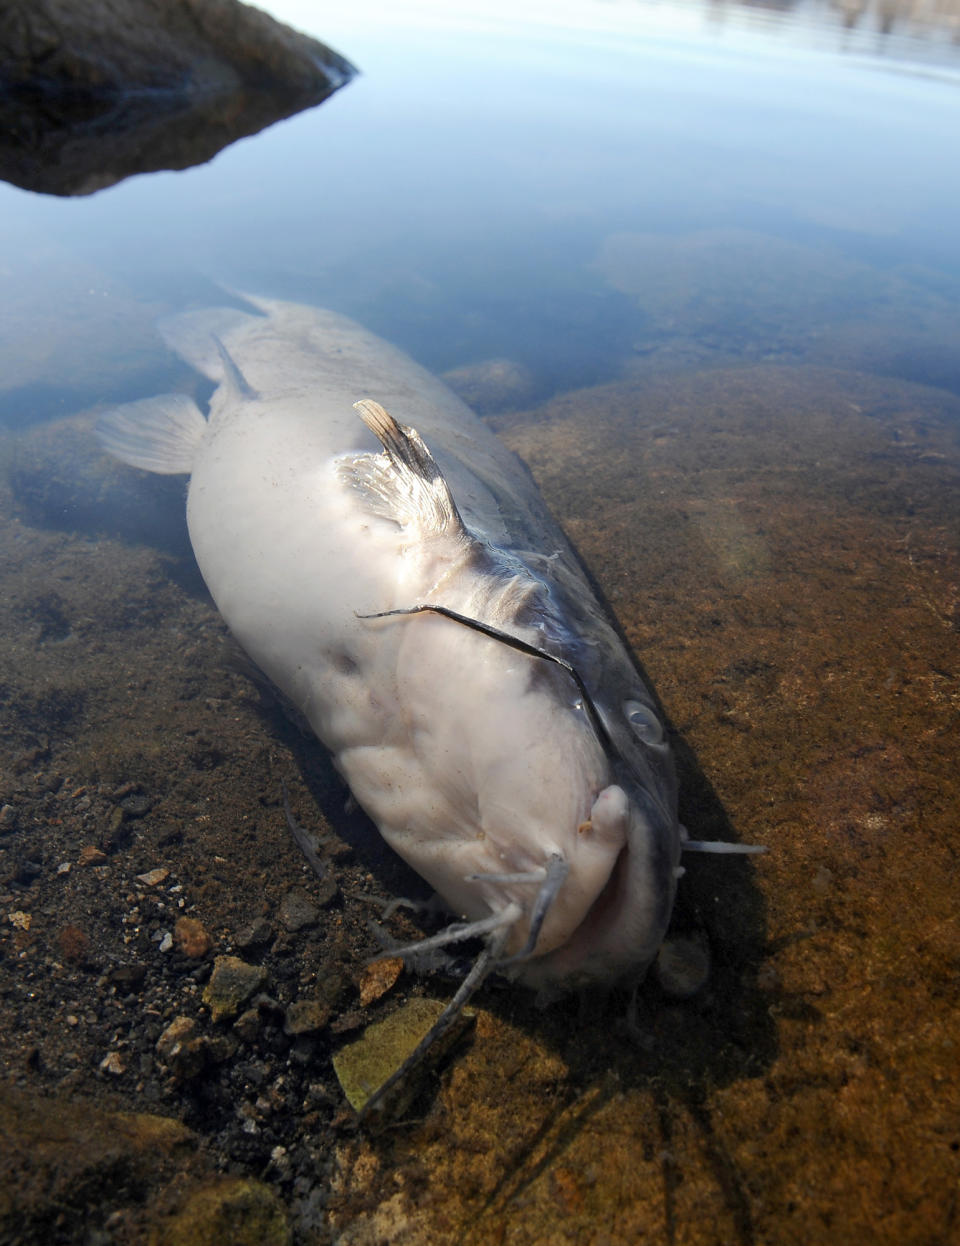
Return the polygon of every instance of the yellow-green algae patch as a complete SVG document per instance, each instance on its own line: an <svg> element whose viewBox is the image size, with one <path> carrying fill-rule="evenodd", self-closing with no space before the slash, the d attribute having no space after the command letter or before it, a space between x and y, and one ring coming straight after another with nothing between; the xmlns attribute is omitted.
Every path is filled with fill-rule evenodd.
<svg viewBox="0 0 960 1246"><path fill-rule="evenodd" d="M371 1098L399 1069L436 1022L445 1007L441 1002L427 998L413 998L386 1018L367 1027L360 1038L344 1046L333 1058L334 1069L347 1100L357 1112L362 1112ZM424 1078L430 1075L473 1021L473 1012L465 1012L442 1038L427 1053L423 1062L411 1070L409 1076L390 1093L390 1103L384 1106L391 1115L399 1115L408 1107L422 1087Z"/></svg>
<svg viewBox="0 0 960 1246"><path fill-rule="evenodd" d="M960 1233L960 926L957 916L960 785L957 757L960 668L960 400L943 392L842 371L768 366L657 379L564 396L527 419L501 420L501 434L523 455L602 586L676 727L684 821L696 838L727 835L770 848L753 861L690 859L680 886L676 924L708 940L711 981L689 1001L665 1000L652 985L641 996L636 1035L621 1022L623 1005L560 1004L536 1020L514 996L486 994L474 1044L450 1069L434 1110L419 1127L342 1143L330 1214L343 1243L634 1242L797 1244L946 1242Z"/></svg>

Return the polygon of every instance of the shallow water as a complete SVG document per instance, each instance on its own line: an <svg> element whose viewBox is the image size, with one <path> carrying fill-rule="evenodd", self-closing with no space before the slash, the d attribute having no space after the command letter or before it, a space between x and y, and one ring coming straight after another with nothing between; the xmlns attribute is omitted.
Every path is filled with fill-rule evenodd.
<svg viewBox="0 0 960 1246"><path fill-rule="evenodd" d="M0 417L5 425L0 544L0 806L0 980L14 1020L0 1036L9 1082L22 1093L183 1119L210 1151L186 1161L154 1141L152 1177L132 1158L91 1168L17 1117L18 1177L0 1205L42 1240L80 1241L107 1222L111 1241L139 1241L220 1168L263 1180L301 1241L944 1242L957 1232L960 1083L957 1067L957 642L960 589L960 170L957 11L602 4L492 7L318 15L313 5L277 2L272 11L331 43L364 73L321 107L238 144L201 169L135 179L85 200L59 201L0 187ZM144 480L102 461L88 434L98 406L196 383L153 334L157 315L218 299L217 283L338 308L395 342L457 386L525 460L598 581L678 732L684 820L701 839L731 834L771 850L755 863L695 861L683 882L674 926L710 948L713 976L702 993L679 1003L649 984L632 1034L618 1002L537 1012L522 993L491 988L480 997L475 1035L405 1126L377 1139L352 1135L329 1053L408 992L446 996L448 983L405 978L384 1000L360 1006L355 985L373 945L365 896L411 885L389 862L348 848L364 832L325 764L238 668L188 553L179 481ZM159 949L182 913L201 920L216 946L266 966L272 1000L245 1032L211 1025L199 998L209 961ZM335 886L324 898L289 841L277 790L285 779L299 820L323 831ZM198 1021L204 1074L178 1080L155 1054L156 1040L175 1014ZM330 998L332 1019L306 1035L284 1033L284 1008L297 999ZM288 921L292 895L306 891L320 911L311 923ZM56 1172L53 1211L27 1173ZM272 930L266 943L243 941L258 918Z"/></svg>

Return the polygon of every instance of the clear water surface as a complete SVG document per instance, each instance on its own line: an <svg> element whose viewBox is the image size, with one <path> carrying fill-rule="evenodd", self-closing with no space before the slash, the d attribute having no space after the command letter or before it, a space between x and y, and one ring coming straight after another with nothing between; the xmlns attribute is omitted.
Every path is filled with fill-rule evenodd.
<svg viewBox="0 0 960 1246"><path fill-rule="evenodd" d="M960 288L960 162L956 158L960 63L947 11L922 22L872 11L631 2L494 5L326 6L275 0L273 13L330 43L358 65L363 74L321 107L232 146L204 168L139 177L88 198L64 201L0 187L0 272L4 285L0 410L14 423L64 413L77 406L143 392L135 356L148 337L146 314L133 334L127 304L167 308L216 296L210 281L328 305L353 315L439 371L500 356L529 368L540 396L618 376L640 359L786 357L851 362L958 389L960 378L954 321Z"/></svg>

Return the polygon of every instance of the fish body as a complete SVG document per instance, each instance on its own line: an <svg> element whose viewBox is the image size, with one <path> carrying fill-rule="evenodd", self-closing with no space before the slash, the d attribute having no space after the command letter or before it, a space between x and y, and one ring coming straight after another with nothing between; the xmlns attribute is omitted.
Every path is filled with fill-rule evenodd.
<svg viewBox="0 0 960 1246"><path fill-rule="evenodd" d="M500 968L543 992L638 979L659 948L672 907L681 845L673 762L653 700L525 467L447 387L401 352L335 312L252 298L257 315L223 308L185 314L165 326L167 342L217 384L206 418L184 395L169 395L113 410L100 422L101 441L118 458L153 471L190 471L187 522L200 570L223 617L247 653L303 713L385 839L476 932L497 940Z"/></svg>

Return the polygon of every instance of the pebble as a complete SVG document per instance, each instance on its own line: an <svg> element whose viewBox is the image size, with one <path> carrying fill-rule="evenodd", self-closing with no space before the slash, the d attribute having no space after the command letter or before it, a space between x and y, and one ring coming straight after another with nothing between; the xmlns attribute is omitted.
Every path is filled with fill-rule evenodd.
<svg viewBox="0 0 960 1246"><path fill-rule="evenodd" d="M357 976L356 983L359 991L360 1005L365 1008L388 992L397 981L404 968L404 961L398 957L391 957L376 961L369 965Z"/></svg>
<svg viewBox="0 0 960 1246"><path fill-rule="evenodd" d="M293 933L316 924L318 920L320 910L303 889L293 888L284 895L280 907L280 918L288 932Z"/></svg>
<svg viewBox="0 0 960 1246"><path fill-rule="evenodd" d="M284 1028L285 1035L292 1037L314 1033L324 1028L330 1019L332 1007L329 1002L319 999L306 999L293 1002L287 1007Z"/></svg>
<svg viewBox="0 0 960 1246"><path fill-rule="evenodd" d="M137 990L142 986L147 974L147 965L140 963L131 963L115 966L108 974L109 982L129 992Z"/></svg>
<svg viewBox="0 0 960 1246"><path fill-rule="evenodd" d="M273 938L273 928L265 918L258 918L240 932L236 937L235 942L238 947L245 949L264 945Z"/></svg>
<svg viewBox="0 0 960 1246"><path fill-rule="evenodd" d="M16 810L14 806L9 804L4 804L0 809L0 834L8 833L15 829L17 820Z"/></svg>
<svg viewBox="0 0 960 1246"><path fill-rule="evenodd" d="M142 817L152 808L152 801L150 797L143 795L137 794L125 797L121 802L120 807L127 816L134 818Z"/></svg>
<svg viewBox="0 0 960 1246"><path fill-rule="evenodd" d="M27 931L30 929L32 918L31 914L21 910L16 910L8 914L8 921L17 929Z"/></svg>
<svg viewBox="0 0 960 1246"><path fill-rule="evenodd" d="M98 866L106 863L108 859L106 854L100 849L93 845L85 845L80 852L78 862L79 866Z"/></svg>
<svg viewBox="0 0 960 1246"><path fill-rule="evenodd" d="M665 993L675 998L689 998L702 988L708 980L710 972L710 957L708 947L698 937L677 935L666 938L662 944L655 963L657 977Z"/></svg>
<svg viewBox="0 0 960 1246"><path fill-rule="evenodd" d="M221 956L216 958L211 976L203 993L203 1002L210 1008L213 1021L228 1020L236 1016L243 1004L266 984L268 974L263 967L251 965L234 956Z"/></svg>
<svg viewBox="0 0 960 1246"><path fill-rule="evenodd" d="M168 868L159 867L135 876L135 881L144 886L153 887L157 886L163 882L169 877L170 873Z"/></svg>
<svg viewBox="0 0 960 1246"><path fill-rule="evenodd" d="M233 1028L237 1035L245 1042L250 1043L254 1042L260 1033L261 1025L261 1019L259 1009L251 1008L241 1014L234 1023Z"/></svg>
<svg viewBox="0 0 960 1246"><path fill-rule="evenodd" d="M190 959L197 960L204 958L211 950L213 943L212 938L199 920L188 917L180 917L175 924L173 934L173 944L179 952Z"/></svg>
<svg viewBox="0 0 960 1246"><path fill-rule="evenodd" d="M178 1079L186 1079L194 1076L202 1070L207 1060L206 1039L198 1035L196 1022L191 1018L178 1015L166 1028L160 1036L156 1045L157 1055L168 1067L172 1075Z"/></svg>
<svg viewBox="0 0 960 1246"><path fill-rule="evenodd" d="M115 1076L122 1076L126 1071L126 1062L122 1053L114 1051L107 1054L100 1062L99 1066L100 1072L105 1072Z"/></svg>

